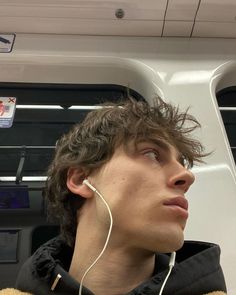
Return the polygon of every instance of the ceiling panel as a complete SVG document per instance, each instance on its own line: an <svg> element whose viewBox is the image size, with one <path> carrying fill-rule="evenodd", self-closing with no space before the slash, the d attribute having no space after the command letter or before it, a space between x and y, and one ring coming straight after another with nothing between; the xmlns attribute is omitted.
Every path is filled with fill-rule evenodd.
<svg viewBox="0 0 236 295"><path fill-rule="evenodd" d="M196 22L194 26L192 37L213 37L232 38L236 38L236 23L231 23L209 22Z"/></svg>
<svg viewBox="0 0 236 295"><path fill-rule="evenodd" d="M207 21L228 22L236 22L236 0L202 0L200 4L198 12L196 18L197 21Z"/></svg>
<svg viewBox="0 0 236 295"><path fill-rule="evenodd" d="M123 9L123 19L142 20L163 20L164 18L167 2L167 0L144 0L146 1L136 0L123 1L111 0L105 1L101 0L85 1L77 0L69 1L63 0L65 1L50 0L46 1L38 0L26 0L22 1L16 0L0 0L0 16L5 17L37 17L39 18L46 17L59 18L57 17L66 18L93 19L117 19L116 15L117 9Z"/></svg>
<svg viewBox="0 0 236 295"><path fill-rule="evenodd" d="M193 22L181 21L165 21L164 29L163 32L163 36L168 37L190 37L193 25Z"/></svg>
<svg viewBox="0 0 236 295"><path fill-rule="evenodd" d="M167 4L167 0L146 0L145 2L141 0L118 1L116 0L89 0L85 1L77 0L8 0L0 0L0 31L6 33L37 33L60 34L81 34L96 35L151 36L161 36L164 18Z"/></svg>
<svg viewBox="0 0 236 295"><path fill-rule="evenodd" d="M199 0L169 0L165 19L168 20L178 20L189 21L193 21L195 17L199 2Z"/></svg>
<svg viewBox="0 0 236 295"><path fill-rule="evenodd" d="M236 10L236 0L144 0L69 0L0 0L0 30L4 33L24 33L67 34L98 35L144 36L158 36L191 37L192 30L194 22L193 36L202 37L212 37L235 38Z"/></svg>
<svg viewBox="0 0 236 295"><path fill-rule="evenodd" d="M34 18L26 18L12 17L10 18L0 18L0 26L1 30L5 33L34 33L57 34L70 34L93 35L111 35L134 36L161 36L163 24L163 21L125 20L120 21L118 20L85 20L57 18L38 18L36 22Z"/></svg>

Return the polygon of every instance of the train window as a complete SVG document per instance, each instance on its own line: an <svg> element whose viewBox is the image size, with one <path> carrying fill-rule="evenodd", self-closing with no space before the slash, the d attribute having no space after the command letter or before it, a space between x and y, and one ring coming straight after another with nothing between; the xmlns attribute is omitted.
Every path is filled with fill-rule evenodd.
<svg viewBox="0 0 236 295"><path fill-rule="evenodd" d="M16 176L18 168L21 162L22 169L19 173L21 177L27 177L44 176L48 165L51 160L56 140L74 124L81 121L94 106L105 101L115 101L127 97L127 88L119 85L83 85L61 84L36 84L14 83L0 83L0 97L11 96L17 98L17 103L14 121L12 128L3 128L1 131L1 149L0 158L1 164L0 177L8 176L12 177ZM130 95L137 99L143 98L135 91L129 89Z"/></svg>
<svg viewBox="0 0 236 295"><path fill-rule="evenodd" d="M216 95L219 107L225 127L225 128L229 141L232 152L235 162L236 164L236 131L235 133L236 127L236 86L233 86L222 89Z"/></svg>

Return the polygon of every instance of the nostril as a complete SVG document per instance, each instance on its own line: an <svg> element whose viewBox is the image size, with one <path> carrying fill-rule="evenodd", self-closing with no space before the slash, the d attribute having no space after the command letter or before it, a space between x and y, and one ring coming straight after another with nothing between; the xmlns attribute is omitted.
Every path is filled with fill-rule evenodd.
<svg viewBox="0 0 236 295"><path fill-rule="evenodd" d="M179 180L175 182L175 185L183 185L187 182L184 180Z"/></svg>

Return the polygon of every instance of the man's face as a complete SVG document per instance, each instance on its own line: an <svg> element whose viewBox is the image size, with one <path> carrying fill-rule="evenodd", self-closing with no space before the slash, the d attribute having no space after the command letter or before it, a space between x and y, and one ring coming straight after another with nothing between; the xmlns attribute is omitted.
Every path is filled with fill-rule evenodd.
<svg viewBox="0 0 236 295"><path fill-rule="evenodd" d="M137 149L132 148L130 153L125 152L122 147L117 148L111 159L98 171L93 173L88 177L90 181L104 197L109 205L114 219L111 241L115 245L126 245L131 248L142 249L149 251L170 252L178 249L182 246L184 237L183 233L186 223L188 215L187 210L187 203L184 195L194 180L193 174L184 167L179 158L179 155L175 148L169 145L164 147L152 142L142 142L137 145ZM103 203L96 196L96 207L99 224L103 225L105 230L107 227L108 214Z"/></svg>

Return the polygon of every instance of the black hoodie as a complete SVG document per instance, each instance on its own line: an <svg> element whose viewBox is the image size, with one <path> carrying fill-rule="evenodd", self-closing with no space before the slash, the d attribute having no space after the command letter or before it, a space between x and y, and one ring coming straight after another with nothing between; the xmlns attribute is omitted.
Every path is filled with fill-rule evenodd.
<svg viewBox="0 0 236 295"><path fill-rule="evenodd" d="M223 274L219 263L220 255L220 249L217 245L210 243L187 241L181 249L177 252L176 259L176 263L167 282L162 295L200 295L209 293L215 291L221 291L226 292L226 288ZM30 292L36 295L44 295L48 294L63 295L73 294L78 295L80 284L70 276L68 272L73 254L73 249L68 246L59 236L49 241L38 249L33 256L28 259L23 266L17 278L16 287L21 290ZM144 282L125 295L157 295L168 272L169 256L165 254L158 254L156 257L156 268L153 275L148 281ZM58 274L62 275L56 286L54 291L50 290ZM94 295L94 293L83 286L83 295Z"/></svg>

